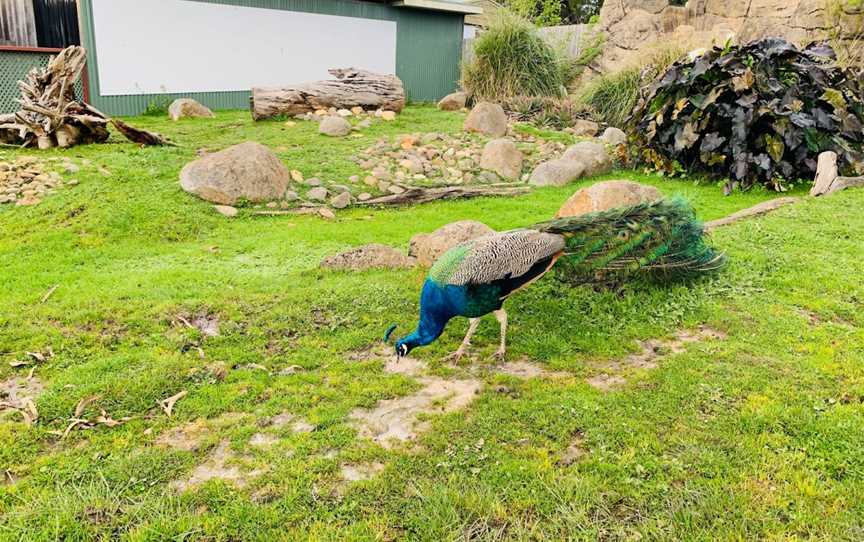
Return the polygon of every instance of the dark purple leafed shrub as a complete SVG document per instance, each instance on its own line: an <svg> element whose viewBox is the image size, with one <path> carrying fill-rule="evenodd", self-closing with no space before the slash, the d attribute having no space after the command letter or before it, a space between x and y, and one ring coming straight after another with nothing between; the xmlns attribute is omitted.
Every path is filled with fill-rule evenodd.
<svg viewBox="0 0 864 542"><path fill-rule="evenodd" d="M841 169L860 174L864 171L864 81L836 65L834 52L826 43L815 43L802 50L782 39L768 38L742 46L716 48L693 60L685 59L677 62L649 87L631 117L642 140L641 158L644 162L672 171L672 165L729 178L728 191L736 184L744 189L759 183L780 191L788 181L814 177L818 153L827 150L838 152Z"/></svg>

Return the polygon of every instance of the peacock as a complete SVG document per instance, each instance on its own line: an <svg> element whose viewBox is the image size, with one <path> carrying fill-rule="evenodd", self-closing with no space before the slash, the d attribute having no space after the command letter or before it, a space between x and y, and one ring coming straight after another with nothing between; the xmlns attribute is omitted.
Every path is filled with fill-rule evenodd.
<svg viewBox="0 0 864 542"><path fill-rule="evenodd" d="M507 314L502 305L510 296L538 280L556 266L556 273L569 284L581 284L625 278L637 273L646 273L664 278L691 276L720 269L726 258L706 242L704 230L688 202L678 197L572 217L557 218L525 228L491 234L461 243L444 253L432 266L422 288L419 323L414 331L394 342L397 357L407 356L414 348L430 344L440 336L451 319L460 316L469 318L468 330L461 344L449 358L456 362L465 354L482 316L492 313L500 324L500 345L494 356L502 360L506 352ZM386 330L384 340L388 342L396 324Z"/></svg>

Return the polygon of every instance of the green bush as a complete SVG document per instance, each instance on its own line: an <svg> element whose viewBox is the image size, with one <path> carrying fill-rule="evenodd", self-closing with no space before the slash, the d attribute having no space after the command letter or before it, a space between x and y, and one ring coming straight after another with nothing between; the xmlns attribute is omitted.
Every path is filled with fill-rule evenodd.
<svg viewBox="0 0 864 542"><path fill-rule="evenodd" d="M544 42L533 24L505 10L498 10L488 28L475 40L473 60L462 67L462 86L477 100L499 101L512 96L535 96L558 97L566 94L566 88L574 73L574 64L565 54Z"/></svg>

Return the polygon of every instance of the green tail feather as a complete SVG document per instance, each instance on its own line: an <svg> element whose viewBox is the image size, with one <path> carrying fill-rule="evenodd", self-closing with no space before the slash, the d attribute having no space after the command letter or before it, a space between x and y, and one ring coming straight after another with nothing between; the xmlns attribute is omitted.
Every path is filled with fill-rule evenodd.
<svg viewBox="0 0 864 542"><path fill-rule="evenodd" d="M565 236L567 240L565 256L555 265L559 273L576 282L604 281L617 276L643 272L664 277L683 278L719 269L725 262L725 256L706 243L704 229L688 202L681 197L574 217L566 217L534 225L532 229Z"/></svg>

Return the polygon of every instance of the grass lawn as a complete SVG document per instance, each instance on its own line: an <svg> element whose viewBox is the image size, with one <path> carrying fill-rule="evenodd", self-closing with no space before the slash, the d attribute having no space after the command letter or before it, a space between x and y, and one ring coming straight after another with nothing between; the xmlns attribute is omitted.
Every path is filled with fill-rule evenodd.
<svg viewBox="0 0 864 542"><path fill-rule="evenodd" d="M803 201L767 216L719 229L712 237L731 262L721 274L695 283L672 286L632 283L619 292L571 289L547 278L510 300L509 359L531 361L548 372L529 379L503 373L488 360L497 343L497 323L490 317L481 324L471 360L452 367L441 360L458 345L467 323L458 320L435 345L411 353L424 364L425 376L388 372L376 346L388 324L415 325L422 270L345 273L318 270L321 257L371 241L405 248L410 237L458 219L478 219L499 230L547 219L579 185L537 190L523 197L450 202L393 210L348 209L329 222L310 216L255 217L248 208L231 220L179 189L178 171L202 147L215 150L250 139L271 146L291 169L340 183L360 170L349 158L384 134L459 130L462 115L414 105L392 123L376 123L359 138L323 139L313 123L251 122L248 112L220 113L213 119L174 123L158 118L135 118L134 124L164 132L180 146L142 149L114 137L108 143L42 154L93 160L76 175L81 184L60 190L35 207L0 207L0 383L31 370L9 364L50 347L55 355L35 365L34 377L45 387L36 402L40 421L28 428L16 412L0 416L0 540L862 540L864 531L864 189ZM417 393L428 379L476 382L479 390L463 407L421 416L428 429L405 445L383 447L358 433L351 412ZM703 219L717 218L776 195L757 191L725 197L717 186L618 172L607 178L631 178L689 198ZM660 351L656 368L622 364L648 340L665 340L703 325L723 335ZM61 439L80 401L93 396L79 416L92 421L103 411L123 425L73 429ZM182 491L175 486L214 462L229 474ZM202 315L219 318L220 335L210 337L181 323ZM184 391L169 418L158 405L161 400ZM588 383L604 374L618 384L605 391ZM170 445L170 435L179 435L195 445ZM28 153L2 149L0 160Z"/></svg>

